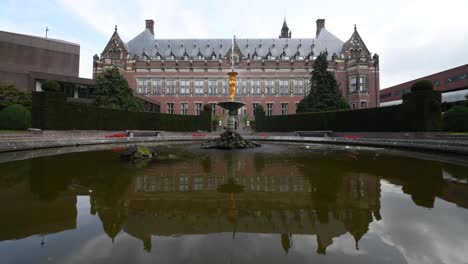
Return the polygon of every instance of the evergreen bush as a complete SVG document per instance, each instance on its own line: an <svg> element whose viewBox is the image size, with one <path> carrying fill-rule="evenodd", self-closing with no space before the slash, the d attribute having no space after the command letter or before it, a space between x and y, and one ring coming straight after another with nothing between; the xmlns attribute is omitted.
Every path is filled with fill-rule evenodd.
<svg viewBox="0 0 468 264"><path fill-rule="evenodd" d="M446 112L443 118L443 125L444 131L457 132L468 132L468 107L462 106L455 106Z"/></svg>
<svg viewBox="0 0 468 264"><path fill-rule="evenodd" d="M420 80L416 82L411 86L411 91L414 92L420 91L433 90L433 85L432 81L428 80Z"/></svg>
<svg viewBox="0 0 468 264"><path fill-rule="evenodd" d="M61 90L60 84L56 81L52 80L46 80L42 85L42 89L43 91L54 92L60 92Z"/></svg>
<svg viewBox="0 0 468 264"><path fill-rule="evenodd" d="M0 110L1 110L13 104L19 104L29 109L31 108L31 95L23 92L11 85L1 85L0 83Z"/></svg>
<svg viewBox="0 0 468 264"><path fill-rule="evenodd" d="M207 111L208 112L212 111L212 107L211 104L204 104L203 107L203 111Z"/></svg>
<svg viewBox="0 0 468 264"><path fill-rule="evenodd" d="M31 115L30 111L23 106L18 104L13 104L0 111L0 129L9 130L24 130L30 127L31 123Z"/></svg>

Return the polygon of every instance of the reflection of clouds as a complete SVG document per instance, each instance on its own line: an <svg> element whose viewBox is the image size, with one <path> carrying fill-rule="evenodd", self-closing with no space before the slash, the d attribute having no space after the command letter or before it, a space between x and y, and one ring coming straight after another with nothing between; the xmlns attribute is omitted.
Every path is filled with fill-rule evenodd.
<svg viewBox="0 0 468 264"><path fill-rule="evenodd" d="M468 242L466 239L468 236L468 230L465 225L468 221L468 213L465 209L457 207L450 203L437 199L434 208L430 210L417 206L410 200L389 184L382 182L382 200L381 209L383 221L372 223L372 231L382 238L383 241L390 245L395 245L405 257L409 263L465 263L468 258Z"/></svg>
<svg viewBox="0 0 468 264"><path fill-rule="evenodd" d="M85 243L81 245L81 247L76 249L72 251L70 255L64 257L64 263L81 263L88 262L93 259L105 259L109 258L112 253L111 247L108 244L110 239L104 234L95 237Z"/></svg>
<svg viewBox="0 0 468 264"><path fill-rule="evenodd" d="M360 248L362 249L356 250L355 247L355 241L353 236L348 233L346 234L341 236L333 239L333 244L331 245L327 248L327 252L337 252L342 253L348 255L366 255L368 254L367 250Z"/></svg>

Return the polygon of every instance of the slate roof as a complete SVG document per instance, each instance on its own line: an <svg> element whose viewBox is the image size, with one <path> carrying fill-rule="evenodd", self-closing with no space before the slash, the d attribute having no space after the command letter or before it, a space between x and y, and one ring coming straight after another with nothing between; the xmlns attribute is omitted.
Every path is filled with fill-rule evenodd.
<svg viewBox="0 0 468 264"><path fill-rule="evenodd" d="M158 54L163 59L169 59L172 55L177 59L181 59L186 56L197 59L200 54L206 59L211 59L214 54L217 59L224 58L231 48L232 43L232 39L156 39L147 28L145 30L127 43L129 52L133 56L136 54L140 58L145 55L151 58L157 58ZM308 57L313 50L313 55L317 56L320 52L327 51L330 59L334 52L340 55L344 42L323 28L317 37L313 38L277 38L267 39L237 38L236 43L244 57L253 57L255 53L258 58L265 58L269 55L277 59L281 58Z"/></svg>

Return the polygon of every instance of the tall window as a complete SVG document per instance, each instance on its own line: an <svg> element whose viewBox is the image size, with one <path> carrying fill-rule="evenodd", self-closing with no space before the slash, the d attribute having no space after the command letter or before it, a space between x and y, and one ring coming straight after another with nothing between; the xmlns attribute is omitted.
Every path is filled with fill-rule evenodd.
<svg viewBox="0 0 468 264"><path fill-rule="evenodd" d="M217 93L217 80L209 80L209 94L212 95L216 95Z"/></svg>
<svg viewBox="0 0 468 264"><path fill-rule="evenodd" d="M153 94L155 94L159 95L163 93L162 86L162 80L158 79L152 79L152 84Z"/></svg>
<svg viewBox="0 0 468 264"><path fill-rule="evenodd" d="M248 95L248 81L246 80L241 80L240 83L239 89L239 93L244 95Z"/></svg>
<svg viewBox="0 0 468 264"><path fill-rule="evenodd" d="M203 103L195 103L195 113L196 115L200 115L201 114L202 104Z"/></svg>
<svg viewBox="0 0 468 264"><path fill-rule="evenodd" d="M174 103L167 103L167 113L169 114L173 114L174 112Z"/></svg>
<svg viewBox="0 0 468 264"><path fill-rule="evenodd" d="M367 91L367 81L365 76L360 76L359 79L359 90L360 92L364 92Z"/></svg>
<svg viewBox="0 0 468 264"><path fill-rule="evenodd" d="M275 89L275 81L273 80L266 80L265 83L265 94L270 95L276 94Z"/></svg>
<svg viewBox="0 0 468 264"><path fill-rule="evenodd" d="M137 93L142 94L144 93L145 85L145 80L143 79L137 79Z"/></svg>
<svg viewBox="0 0 468 264"><path fill-rule="evenodd" d="M200 95L202 95L204 92L204 81L202 80L196 80L195 83L195 94Z"/></svg>
<svg viewBox="0 0 468 264"><path fill-rule="evenodd" d="M251 94L254 95L259 95L261 94L260 89L260 80L251 80Z"/></svg>
<svg viewBox="0 0 468 264"><path fill-rule="evenodd" d="M349 92L352 93L356 92L357 90L357 78L356 76L352 76L351 78L350 76L349 87Z"/></svg>
<svg viewBox="0 0 468 264"><path fill-rule="evenodd" d="M216 103L211 103L212 113L212 115L215 115L216 113Z"/></svg>
<svg viewBox="0 0 468 264"><path fill-rule="evenodd" d="M270 116L271 115L273 114L273 103L268 103L266 104L267 108L266 111L266 115Z"/></svg>
<svg viewBox="0 0 468 264"><path fill-rule="evenodd" d="M360 104L360 108L367 108L367 102L365 101L361 101Z"/></svg>
<svg viewBox="0 0 468 264"><path fill-rule="evenodd" d="M304 81L302 80L294 80L292 81L293 89L293 93L296 95L303 95L304 93Z"/></svg>
<svg viewBox="0 0 468 264"><path fill-rule="evenodd" d="M188 111L188 103L181 103L181 114L183 115L187 115Z"/></svg>
<svg viewBox="0 0 468 264"><path fill-rule="evenodd" d="M288 103L281 103L281 111L282 115L287 115L288 113Z"/></svg>
<svg viewBox="0 0 468 264"><path fill-rule="evenodd" d="M227 81L223 79L221 83L221 85L220 89L221 89L219 93L222 95L227 95L227 89L228 91L227 85L228 87Z"/></svg>
<svg viewBox="0 0 468 264"><path fill-rule="evenodd" d="M255 115L255 111L256 109L259 104L257 103L252 103L252 115Z"/></svg>
<svg viewBox="0 0 468 264"><path fill-rule="evenodd" d="M190 93L190 81L188 80L180 80L180 94L182 95L186 95Z"/></svg>
<svg viewBox="0 0 468 264"><path fill-rule="evenodd" d="M289 81L287 80L279 80L279 87L280 93L281 95L285 95L290 94L289 85Z"/></svg>
<svg viewBox="0 0 468 264"><path fill-rule="evenodd" d="M166 94L171 95L175 95L176 91L176 81L174 80L167 80L166 83Z"/></svg>

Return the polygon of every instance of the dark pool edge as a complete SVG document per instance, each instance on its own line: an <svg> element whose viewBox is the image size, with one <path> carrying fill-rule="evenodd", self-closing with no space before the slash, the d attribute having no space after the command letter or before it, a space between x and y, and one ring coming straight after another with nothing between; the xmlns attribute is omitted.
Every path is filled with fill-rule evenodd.
<svg viewBox="0 0 468 264"><path fill-rule="evenodd" d="M342 138L283 136L255 136L245 136L248 140L264 142L286 142L309 143L362 146L391 148L407 150L425 151L447 153L459 155L468 155L468 142L459 141L435 140L382 139L378 138L358 139L350 139ZM182 135L172 136L143 137L123 138L88 138L66 139L51 139L29 140L19 140L4 142L0 142L0 153L28 150L76 146L115 144L148 143L188 141L201 142L216 138L216 134L201 137L195 136L186 136Z"/></svg>
<svg viewBox="0 0 468 264"><path fill-rule="evenodd" d="M327 138L284 136L274 136L264 137L252 136L247 138L254 141L292 142L299 143L315 143L322 144L345 145L390 148L404 150L412 150L430 152L454 154L464 156L468 155L468 142L460 142L456 143L447 141L443 142L439 141L431 143L431 140L386 139L381 139L377 138L367 139L355 139L333 138L334 137Z"/></svg>

